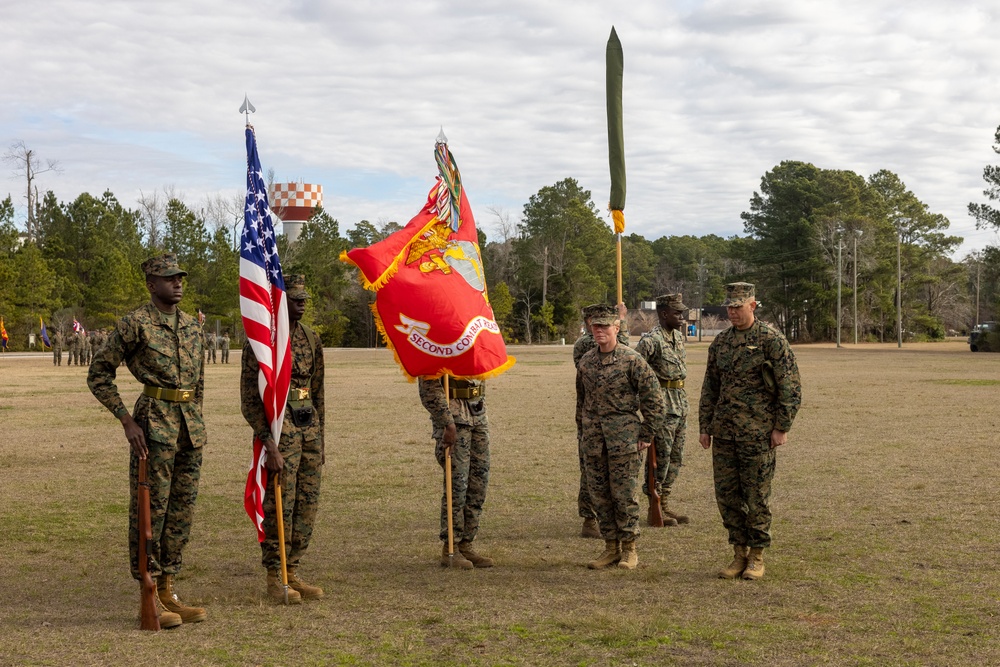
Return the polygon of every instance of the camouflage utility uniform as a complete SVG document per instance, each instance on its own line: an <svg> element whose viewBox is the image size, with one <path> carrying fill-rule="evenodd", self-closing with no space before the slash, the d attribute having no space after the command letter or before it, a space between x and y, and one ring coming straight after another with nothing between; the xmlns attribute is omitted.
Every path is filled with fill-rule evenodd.
<svg viewBox="0 0 1000 667"><path fill-rule="evenodd" d="M296 569L310 542L319 502L324 452L325 404L324 384L325 372L323 349L317 336L303 324L296 322L292 327L290 334L293 361L291 375L289 402L285 412L278 449L284 461L281 477L284 532L288 570ZM259 364L248 340L243 349L241 373L241 410L255 436L265 442L273 439L258 385ZM270 572L281 568L274 491L275 474L268 474L267 487L263 503L264 515L263 527L266 538L261 544L262 563ZM293 411L312 406L312 414L308 419L300 418L298 426Z"/></svg>
<svg viewBox="0 0 1000 667"><path fill-rule="evenodd" d="M681 466L685 441L686 423L689 406L684 384L687 374L684 336L680 330L668 330L658 326L641 337L635 348L655 372L664 395L666 407L666 415L663 428L656 434L655 447L657 461L656 476L656 490L664 507L672 486L678 475ZM644 476L643 489L648 496L647 482Z"/></svg>
<svg viewBox="0 0 1000 667"><path fill-rule="evenodd" d="M89 365L92 357L92 352L91 339L88 333L83 332L79 334L80 338L80 348L81 365Z"/></svg>
<svg viewBox="0 0 1000 667"><path fill-rule="evenodd" d="M422 404L429 413L432 425L432 436L436 442L435 456L440 466L445 467L444 433L449 424L455 424L456 440L451 452L452 464L452 523L455 541L472 543L477 535L489 480L490 463L489 432L485 399L485 385L484 381L449 378L449 398L445 393L443 379L429 379L419 378L419 393ZM448 538L447 494L442 493L439 538L446 543Z"/></svg>
<svg viewBox="0 0 1000 667"><path fill-rule="evenodd" d="M220 340L220 347L221 353L222 363L227 364L229 363L230 339L229 334L224 334Z"/></svg>
<svg viewBox="0 0 1000 667"><path fill-rule="evenodd" d="M578 513L581 518L587 519L591 518L596 519L597 515L590 498L588 489L580 431L578 427L577 437L578 441L578 458L580 474L578 497ZM596 347L592 334L588 330L577 339L573 347L573 359L574 367L578 367L580 361L585 354ZM618 344L626 346L630 343L627 326L623 323L617 337ZM587 306L583 311L585 322L589 317L589 313L594 306Z"/></svg>
<svg viewBox="0 0 1000 667"><path fill-rule="evenodd" d="M79 338L77 332L70 332L67 337L67 365L71 367L75 363L79 366L79 358L78 354Z"/></svg>
<svg viewBox="0 0 1000 667"><path fill-rule="evenodd" d="M760 548L769 547L771 542L769 501L776 460L775 450L771 445L772 430L788 432L801 402L801 386L796 360L785 337L774 327L757 319L748 329L741 331L731 326L719 334L710 346L699 410L700 432L712 436L713 468L717 503L731 544ZM771 376L775 384L773 393L767 386Z"/></svg>
<svg viewBox="0 0 1000 667"><path fill-rule="evenodd" d="M88 384L95 397L119 419L127 410L114 383L118 366L124 360L132 374L144 387L133 409L133 418L144 427L148 453L152 539L149 571L153 576L177 574L181 568L183 550L189 539L201 469L203 448L207 439L202 413L204 387L201 328L196 319L177 309L175 330L170 315L163 314L150 302L124 316L117 324L101 352L95 356L89 370ZM134 578L139 579L137 508L138 457L133 453L130 459L130 484L129 541L131 570Z"/></svg>
<svg viewBox="0 0 1000 667"><path fill-rule="evenodd" d="M611 352L603 353L596 347L582 357L577 368L577 398L576 419L584 456L590 498L596 511L602 537L607 541L634 542L639 535L639 506L637 496L637 478L642 460L637 446L640 441L649 442L662 427L665 405L655 373L635 351L619 343Z"/></svg>
<svg viewBox="0 0 1000 667"><path fill-rule="evenodd" d="M56 331L52 337L51 342L52 342L53 362L54 365L61 366L63 353L63 337L60 331Z"/></svg>

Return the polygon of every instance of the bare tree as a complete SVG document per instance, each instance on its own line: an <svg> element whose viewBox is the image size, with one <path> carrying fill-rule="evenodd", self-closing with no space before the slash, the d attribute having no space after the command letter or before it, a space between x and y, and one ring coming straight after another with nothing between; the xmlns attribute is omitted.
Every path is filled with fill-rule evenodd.
<svg viewBox="0 0 1000 667"><path fill-rule="evenodd" d="M147 240L148 247L152 249L162 248L163 243L163 226L165 221L167 197L162 197L155 191L151 194L143 193L140 189L140 196L137 202L139 206L140 222Z"/></svg>
<svg viewBox="0 0 1000 667"><path fill-rule="evenodd" d="M244 220L244 213L245 197L237 193L229 195L218 194L206 196L203 209L205 221L209 229L215 232L222 228L231 228L235 231L236 226Z"/></svg>
<svg viewBox="0 0 1000 667"><path fill-rule="evenodd" d="M13 174L25 178L26 184L27 220L26 231L30 239L36 239L38 233L36 217L38 190L35 180L38 175L52 171L60 172L61 170L57 162L47 159L44 167L40 166L40 159L35 152L27 147L23 141L19 140L12 143L7 153L3 155L3 160L14 166Z"/></svg>
<svg viewBox="0 0 1000 667"><path fill-rule="evenodd" d="M491 268L492 273L500 280L510 285L515 282L516 274L516 255L513 250L513 244L517 236L517 223L512 220L509 212L498 206L492 205L487 208L488 213L495 219L491 229L499 239L489 244L490 260L495 264Z"/></svg>

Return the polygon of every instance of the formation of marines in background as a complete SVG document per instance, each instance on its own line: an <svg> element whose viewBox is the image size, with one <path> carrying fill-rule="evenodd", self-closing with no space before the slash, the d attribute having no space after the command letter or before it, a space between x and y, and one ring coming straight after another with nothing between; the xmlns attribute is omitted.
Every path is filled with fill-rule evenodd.
<svg viewBox="0 0 1000 667"><path fill-rule="evenodd" d="M198 319L179 311L185 275L173 254L149 258L142 266L151 300L123 317L106 337L69 336L70 362L89 361L88 385L97 399L120 421L131 450L129 539L131 571L137 580L141 556L156 581L159 623L162 628L206 620L208 611L182 602L173 586L190 533L207 436L202 413L205 367L221 351L222 363L228 363L229 336L204 332ZM577 393L576 414L580 487L577 510L584 521L581 536L605 539L605 549L588 567L636 569L640 518L638 494L645 452L652 447L661 463L652 479L660 504L666 526L677 526L691 521L668 502L681 466L689 405L684 387L687 373L683 331L685 307L681 294L666 294L655 300L659 325L641 337L633 350L624 326L625 306L593 305L583 309L586 331L573 348ZM718 576L759 580L764 575L763 550L771 544L769 499L775 464L775 448L785 443L801 399L798 369L788 343L776 329L756 319L754 286L745 282L727 285L726 304L732 325L712 342L699 407L700 445L712 448L716 498L735 558ZM308 297L304 276L289 276L287 292L293 371L280 442L274 442L260 395L257 360L248 343L242 351L241 410L252 432L265 445L268 476L261 547L269 598L290 603L324 597L323 589L303 581L297 570L311 539L325 460L325 368L319 336L301 322ZM494 566L494 560L473 550L490 478L489 428L483 380L421 378L418 385L419 397L430 417L437 461L450 472L451 514L443 493L439 537L443 543L441 564L467 570ZM152 537L147 554L138 554L137 497L139 460L147 460ZM131 412L123 403L114 380L122 362L144 387ZM280 483L285 544L279 544L275 482ZM279 583L276 570L283 554L287 558L289 591ZM60 365L64 339L58 330L53 337L54 364ZM458 550L450 552L449 533L457 540Z"/></svg>
<svg viewBox="0 0 1000 667"><path fill-rule="evenodd" d="M53 354L53 365L62 366L64 346L68 355L67 365L88 366L96 354L101 351L106 344L109 334L104 331L74 331L65 335L57 329L51 337L51 350Z"/></svg>

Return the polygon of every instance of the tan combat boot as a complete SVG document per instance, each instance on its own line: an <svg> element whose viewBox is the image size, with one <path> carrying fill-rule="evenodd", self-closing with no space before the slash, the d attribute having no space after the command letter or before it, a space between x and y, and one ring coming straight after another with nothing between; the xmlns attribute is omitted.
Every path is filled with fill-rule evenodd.
<svg viewBox="0 0 1000 667"><path fill-rule="evenodd" d="M674 523L670 525L685 524L690 522L688 515L679 514L668 509L668 505L667 496L661 496L661 512L663 516L665 525L667 525L668 516Z"/></svg>
<svg viewBox="0 0 1000 667"><path fill-rule="evenodd" d="M208 617L205 608L186 606L179 598L173 590L173 575L167 574L161 574L157 579L157 594L164 607L169 611L178 614L184 623L191 623L204 621Z"/></svg>
<svg viewBox="0 0 1000 667"><path fill-rule="evenodd" d="M322 588L318 586L310 585L297 576L296 569L288 569L288 579L289 587L300 594L301 598L305 600L312 599L320 599L324 597L324 592Z"/></svg>
<svg viewBox="0 0 1000 667"><path fill-rule="evenodd" d="M179 626L183 623L180 615L165 609L158 595L154 597L160 629L167 629Z"/></svg>
<svg viewBox="0 0 1000 667"><path fill-rule="evenodd" d="M587 538L594 538L601 539L601 534L596 518L592 517L589 517L584 519L580 537Z"/></svg>
<svg viewBox="0 0 1000 667"><path fill-rule="evenodd" d="M638 563L635 541L621 541L621 556L617 566L623 569L632 570L636 568Z"/></svg>
<svg viewBox="0 0 1000 667"><path fill-rule="evenodd" d="M279 570L267 570L267 595L274 601L281 604L285 604L285 591ZM289 583L287 604L300 604L302 600L302 595L291 586L291 576L289 576Z"/></svg>
<svg viewBox="0 0 1000 667"><path fill-rule="evenodd" d="M719 577L725 579L733 579L741 576L744 570L747 566L747 547L744 545L734 545L734 560L724 569L717 573Z"/></svg>
<svg viewBox="0 0 1000 667"><path fill-rule="evenodd" d="M472 542L463 540L458 544L459 551L466 559L472 563L475 568L488 568L494 566L494 560L488 557L478 554L472 547Z"/></svg>
<svg viewBox="0 0 1000 667"><path fill-rule="evenodd" d="M452 558L449 558L447 541L442 544L441 567L448 567L450 566L456 569L474 569L474 564L464 556L460 550L456 549Z"/></svg>
<svg viewBox="0 0 1000 667"><path fill-rule="evenodd" d="M591 569L601 569L613 565L618 562L621 556L621 546L618 540L605 540L605 550L596 560L589 563L588 566Z"/></svg>
<svg viewBox="0 0 1000 667"><path fill-rule="evenodd" d="M742 574L743 580L759 580L764 576L765 570L763 554L764 549L759 547L749 548L749 553L747 559L747 564Z"/></svg>

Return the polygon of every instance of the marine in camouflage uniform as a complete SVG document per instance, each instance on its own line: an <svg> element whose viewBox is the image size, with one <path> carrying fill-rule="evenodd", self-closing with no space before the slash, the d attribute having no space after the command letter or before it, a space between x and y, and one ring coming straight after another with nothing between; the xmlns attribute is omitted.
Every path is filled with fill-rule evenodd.
<svg viewBox="0 0 1000 667"><path fill-rule="evenodd" d="M81 365L89 365L92 358L92 352L91 339L88 333L84 332L79 333L80 339L80 349Z"/></svg>
<svg viewBox="0 0 1000 667"><path fill-rule="evenodd" d="M139 458L147 458L152 536L148 561L149 572L157 579L158 599L174 616L160 610L161 626L205 620L205 609L185 606L173 591L173 577L181 570L183 550L189 539L202 463L202 452L207 439L202 413L204 382L200 326L194 318L176 308L183 295L182 277L188 274L180 269L173 253L147 259L142 266L152 301L126 314L116 325L104 349L92 360L87 383L95 397L120 420L131 448L129 534L131 572L134 578L139 579L137 486ZM130 416L114 381L121 361L144 387Z"/></svg>
<svg viewBox="0 0 1000 667"><path fill-rule="evenodd" d="M589 493L597 515L601 533L606 543L604 553L588 565L595 569L618 563L621 568L632 569L638 564L635 542L639 535L639 508L637 496L637 478L641 465L641 454L662 426L666 406L655 373L637 352L617 342L618 322L614 308L604 307L592 314L592 330L597 347L584 355L577 368L577 400L576 419L584 454Z"/></svg>
<svg viewBox="0 0 1000 667"><path fill-rule="evenodd" d="M63 334L58 330L56 330L52 337L51 344L52 342L53 362L54 365L61 366L63 353Z"/></svg>
<svg viewBox="0 0 1000 667"><path fill-rule="evenodd" d="M704 448L712 447L716 500L735 555L733 562L719 573L722 578L758 579L764 575L763 549L771 545L769 500L776 461L776 448L785 443L801 401L801 385L796 360L786 339L778 330L755 318L755 286L748 283L733 283L726 286L729 318L733 325L718 335L710 346L699 410L700 442Z"/></svg>
<svg viewBox="0 0 1000 667"><path fill-rule="evenodd" d="M68 334L67 339L67 365L70 366L74 365L74 361L79 366L79 356L78 352L79 342L79 338L77 332L73 331Z"/></svg>
<svg viewBox="0 0 1000 667"><path fill-rule="evenodd" d="M227 364L229 363L230 339L228 333L224 333L220 340L220 344L222 363Z"/></svg>
<svg viewBox="0 0 1000 667"><path fill-rule="evenodd" d="M325 459L325 366L322 346L317 335L300 321L304 313L308 296L303 275L294 275L286 281L292 365L289 396L278 445L274 441L259 388L260 367L249 341L243 347L241 374L241 407L243 416L266 448L267 486L263 503L265 540L261 543L262 563L267 571L267 592L275 601L284 601L284 588L280 577L281 547L285 549L289 588L288 601L292 603L324 597L323 588L305 583L297 573L302 557L310 543L319 504L322 470ZM281 478L284 545L279 544L274 484L279 473Z"/></svg>
<svg viewBox="0 0 1000 667"><path fill-rule="evenodd" d="M580 472L580 479L578 495L578 514L584 520L580 536L588 538L600 538L601 534L597 522L597 515L590 500L586 477L584 456L578 428L577 438L578 442L578 460ZM583 355L596 347L590 328L590 319L594 310L602 308L603 304L594 304L583 308L582 312L585 332L574 342L573 353L574 368L578 366ZM618 304L618 311L619 318L622 324L617 337L619 344L629 345L629 336L626 318L627 310L623 304Z"/></svg>
<svg viewBox="0 0 1000 667"><path fill-rule="evenodd" d="M683 303L681 294L668 294L656 297L656 307L659 325L641 337L635 348L656 373L666 404L666 416L663 429L656 434L655 445L657 464L655 472L655 489L660 498L664 526L673 526L690 521L686 515L675 513L669 509L668 499L682 463L689 403L684 385L687 373L685 341L682 328L684 324L683 315L687 308ZM648 475L643 475L643 491L649 497Z"/></svg>
<svg viewBox="0 0 1000 667"><path fill-rule="evenodd" d="M207 336L207 356L206 361L211 361L211 363L217 363L217 351L218 345L217 336L213 333L209 333Z"/></svg>
<svg viewBox="0 0 1000 667"><path fill-rule="evenodd" d="M448 549L448 517L446 491L442 492L439 536L442 541L441 565L466 569L491 567L495 563L492 559L476 552L472 545L478 533L481 515L488 487L490 464L489 429L485 398L486 387L484 381L449 378L449 388L446 396L443 378L431 379L420 378L418 384L420 401L430 415L437 462L444 468L446 463L446 449L450 448L452 495L452 530L458 548L450 559Z"/></svg>

